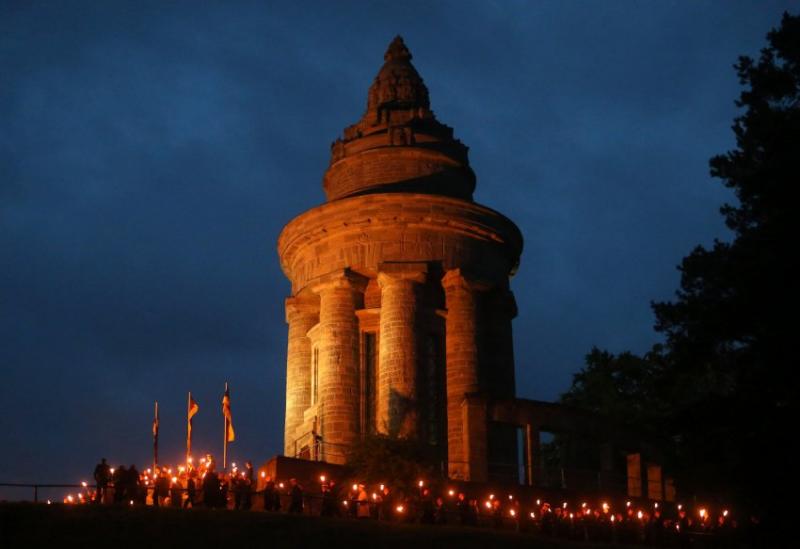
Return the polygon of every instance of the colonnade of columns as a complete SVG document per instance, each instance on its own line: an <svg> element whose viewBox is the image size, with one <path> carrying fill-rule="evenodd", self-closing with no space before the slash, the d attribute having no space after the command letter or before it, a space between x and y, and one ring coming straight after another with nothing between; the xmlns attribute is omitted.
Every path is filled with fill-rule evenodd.
<svg viewBox="0 0 800 549"><path fill-rule="evenodd" d="M307 410L312 404L312 361L318 360L318 394L314 404L318 418L316 426L323 438L321 460L343 464L348 450L360 436L359 326L356 312L362 305L367 279L347 270L328 275L312 288L319 304L312 299L288 298L286 304L286 317L289 324L285 450L287 455L295 455L295 440L304 424L308 423ZM381 296L376 412L377 432L399 436L416 435L420 404L417 393L421 338L420 320L422 287L428 276L426 263L383 263L378 274ZM446 272L441 281L446 305L445 365L447 441L449 474L453 478L467 479L485 476L485 471L475 471L475 466L486 462L486 456L475 456L476 451L485 454L486 450L469 446L470 431L476 420L464 410L465 395L481 391L479 345L480 294L492 288L477 282L457 268ZM506 379L509 368L511 387L504 390L513 393L513 355L511 351L510 317L503 319L506 309L500 310L489 300L491 321L501 323L492 330L508 330L507 336L500 334L491 369ZM306 335L314 327L314 345ZM504 288L501 295L510 293Z"/></svg>

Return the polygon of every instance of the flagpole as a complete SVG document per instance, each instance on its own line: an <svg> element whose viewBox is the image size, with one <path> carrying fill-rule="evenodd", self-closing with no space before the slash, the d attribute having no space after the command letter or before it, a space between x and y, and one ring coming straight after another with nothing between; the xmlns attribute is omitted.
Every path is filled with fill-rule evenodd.
<svg viewBox="0 0 800 549"><path fill-rule="evenodd" d="M187 441L186 462L187 472L189 467L189 460L191 452L191 419L190 415L191 411L191 391L189 391L187 401Z"/></svg>
<svg viewBox="0 0 800 549"><path fill-rule="evenodd" d="M226 469L227 461L227 453L228 425L228 421L227 416L223 413L224 421L224 425L223 438L224 442L223 449L223 473ZM228 391L228 383L226 380L225 385L225 395Z"/></svg>
<svg viewBox="0 0 800 549"><path fill-rule="evenodd" d="M156 427L154 430L154 462L153 468L154 472L157 467L158 463L158 427L159 429L158 420L158 403L159 402L155 401L155 423Z"/></svg>

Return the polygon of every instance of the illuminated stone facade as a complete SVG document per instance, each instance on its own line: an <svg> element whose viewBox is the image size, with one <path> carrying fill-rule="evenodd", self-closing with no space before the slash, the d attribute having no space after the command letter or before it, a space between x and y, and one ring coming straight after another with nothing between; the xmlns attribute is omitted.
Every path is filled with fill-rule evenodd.
<svg viewBox="0 0 800 549"><path fill-rule="evenodd" d="M469 165L466 146L453 137L453 130L437 121L430 108L427 88L411 63L411 55L399 36L390 44L385 61L369 91L366 112L359 122L345 129L343 137L333 142L331 162L322 182L328 202L296 217L282 231L278 243L281 265L292 285L292 295L286 301L286 320L289 325L285 433L285 455L343 463L349 449L368 433L418 438L437 448L450 477L468 480L517 477L517 443L515 427L474 420L466 395L480 395L490 398L514 398L515 390L511 321L517 313L508 282L519 261L523 241L519 230L508 218L471 200L476 178Z"/></svg>

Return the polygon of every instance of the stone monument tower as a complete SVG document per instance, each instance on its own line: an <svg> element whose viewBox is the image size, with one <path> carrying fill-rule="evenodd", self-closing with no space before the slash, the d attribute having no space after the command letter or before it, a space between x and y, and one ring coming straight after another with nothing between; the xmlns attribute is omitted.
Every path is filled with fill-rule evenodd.
<svg viewBox="0 0 800 549"><path fill-rule="evenodd" d="M453 136L453 129L439 122L431 111L427 87L411 63L412 55L398 36L384 54L384 63L369 90L365 114L332 144L331 161L322 183L328 201L294 218L283 230L277 243L282 268L293 288L285 303L288 334L285 455L343 464L349 449L369 433L418 438L436 448L451 479L479 480L517 478L517 431L469 411L475 400L515 397L512 321L517 311L508 285L520 258L523 238L514 223L495 211L472 201L476 178L468 162L468 148Z"/></svg>

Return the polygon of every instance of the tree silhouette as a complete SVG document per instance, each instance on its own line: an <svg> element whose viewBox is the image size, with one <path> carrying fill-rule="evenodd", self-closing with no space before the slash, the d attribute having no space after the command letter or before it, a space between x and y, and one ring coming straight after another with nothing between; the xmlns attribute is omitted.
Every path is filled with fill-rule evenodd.
<svg viewBox="0 0 800 549"><path fill-rule="evenodd" d="M798 370L793 349L796 336L798 255L792 227L796 225L796 189L800 181L800 17L784 13L780 27L767 33L768 45L756 60L743 55L735 66L743 89L736 105L745 111L734 122L736 149L710 159L711 174L735 193L737 204L725 204L720 210L733 234L731 242L716 240L710 249L699 246L681 261L681 285L673 301L653 304L657 330L665 335L665 344L645 357L598 355L595 349L563 400L613 414L624 408L661 430L675 460L681 485L690 491L716 495L759 510L787 496L794 477L790 448L796 426Z"/></svg>
<svg viewBox="0 0 800 549"><path fill-rule="evenodd" d="M768 44L757 61L743 56L735 66L743 89L736 105L745 111L732 125L738 148L710 159L711 174L735 192L738 205L725 204L720 210L734 235L732 242L716 241L710 250L699 246L681 263L681 287L674 302L654 304L657 330L666 335L669 355L672 397L679 404L673 429L683 436L680 456L693 484L704 483L718 492L733 485L736 495L755 505L772 497L792 473L785 458L796 404L797 371L792 351L796 311L797 247L790 229L794 224L795 190L800 178L800 17L784 14L780 27L767 34Z"/></svg>

